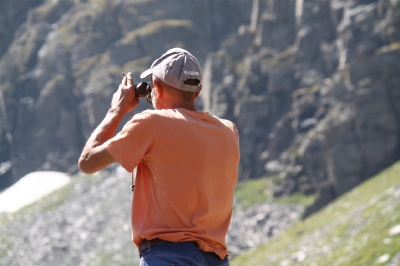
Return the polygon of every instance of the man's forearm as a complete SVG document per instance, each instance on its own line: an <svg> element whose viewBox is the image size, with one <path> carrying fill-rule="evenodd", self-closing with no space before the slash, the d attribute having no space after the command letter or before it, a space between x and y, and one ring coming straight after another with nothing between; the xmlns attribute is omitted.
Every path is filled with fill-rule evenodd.
<svg viewBox="0 0 400 266"><path fill-rule="evenodd" d="M104 119L94 131L89 138L83 150L79 160L78 164L81 170L86 173L92 173L102 169L115 161L108 153L107 148L102 145L114 136L120 123L125 115L126 114L117 108L111 108L107 113Z"/></svg>
<svg viewBox="0 0 400 266"><path fill-rule="evenodd" d="M102 122L99 125L94 131L89 138L85 146L84 150L87 148L93 148L98 146L102 144L114 136L120 123L125 115L125 113L123 113L117 108L110 108Z"/></svg>

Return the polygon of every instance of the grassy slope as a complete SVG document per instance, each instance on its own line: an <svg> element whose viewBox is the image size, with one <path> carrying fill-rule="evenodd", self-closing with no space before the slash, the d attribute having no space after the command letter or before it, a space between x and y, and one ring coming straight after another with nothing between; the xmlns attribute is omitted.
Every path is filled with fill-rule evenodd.
<svg viewBox="0 0 400 266"><path fill-rule="evenodd" d="M400 257L400 235L390 236L389 230L400 223L400 161L398 163L353 190L320 212L304 221L297 224L291 229L264 245L235 258L231 261L231 265L310 265L314 266L335 265L385 265L377 263L377 259L384 255L390 259L396 254ZM241 209L262 202L269 201L271 197L267 194L268 180L264 178L245 182L237 187L236 197ZM51 209L62 203L69 193L73 184L71 184L61 190L32 205L27 207L13 215L0 219L0 224L4 224L11 217L19 216L34 209L34 211ZM7 241L1 241L0 257L5 256ZM306 206L310 198L301 198Z"/></svg>
<svg viewBox="0 0 400 266"><path fill-rule="evenodd" d="M383 261L391 261L394 256L400 257L400 235L389 235L389 230L400 223L400 161L391 167L372 178L306 220L298 223L290 229L268 243L233 259L230 265L310 265L314 266L337 265L383 265Z"/></svg>
<svg viewBox="0 0 400 266"><path fill-rule="evenodd" d="M314 195L307 196L299 193L295 193L289 197L279 198L273 198L271 191L272 190L273 182L270 178L263 177L256 179L252 179L239 182L236 188L235 193L235 202L234 211L240 209L247 209L255 205L264 203L269 202L284 204L299 204L305 206L311 205L314 200Z"/></svg>

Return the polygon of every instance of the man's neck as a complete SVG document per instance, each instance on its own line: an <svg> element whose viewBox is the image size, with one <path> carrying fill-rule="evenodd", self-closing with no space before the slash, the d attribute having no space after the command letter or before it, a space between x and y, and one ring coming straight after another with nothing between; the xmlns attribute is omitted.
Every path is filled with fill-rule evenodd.
<svg viewBox="0 0 400 266"><path fill-rule="evenodd" d="M171 102L167 103L161 104L160 109L176 109L181 108L186 109L192 111L197 111L194 105L194 103L190 103L174 102Z"/></svg>

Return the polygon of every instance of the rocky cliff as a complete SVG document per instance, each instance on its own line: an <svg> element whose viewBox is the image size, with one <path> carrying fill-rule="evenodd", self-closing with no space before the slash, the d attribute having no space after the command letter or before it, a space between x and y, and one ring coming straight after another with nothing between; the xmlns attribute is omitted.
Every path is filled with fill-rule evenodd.
<svg viewBox="0 0 400 266"><path fill-rule="evenodd" d="M250 26L241 26L237 34L224 40L219 51L208 56L204 67L209 76L206 88L210 88L204 104L213 113L232 119L238 126L241 138L241 178L249 178L266 175L274 179L276 183L274 194L280 196L297 191L307 194L318 192L318 199L306 212L306 216L356 186L400 157L400 41L400 1L290 1L258 1L254 0Z"/></svg>
<svg viewBox="0 0 400 266"><path fill-rule="evenodd" d="M2 41L0 47L0 160L1 186L7 186L29 171L40 170L77 171L76 162L86 138L103 117L110 104L110 98L120 81L122 72L131 71L138 82L138 75L157 57L168 48L179 46L187 49L197 56L204 67L204 87L198 107L235 122L239 128L241 139L240 179L268 176L275 180L274 196L281 196L297 191L307 194L319 193L319 198L306 214L314 211L400 158L400 1L394 0L255 0L251 1L239 0L204 1L174 0L165 1L147 0L92 0L22 1L20 6L5 0L0 5L0 34ZM138 111L148 107L143 103Z"/></svg>

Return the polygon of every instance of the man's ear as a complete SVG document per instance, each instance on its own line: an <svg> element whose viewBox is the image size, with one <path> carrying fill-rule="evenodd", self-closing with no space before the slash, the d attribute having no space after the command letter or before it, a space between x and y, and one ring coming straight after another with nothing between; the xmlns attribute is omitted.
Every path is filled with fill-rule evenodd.
<svg viewBox="0 0 400 266"><path fill-rule="evenodd" d="M157 95L157 98L160 98L163 93L163 91L161 87L161 84L157 82L154 82L154 89Z"/></svg>

